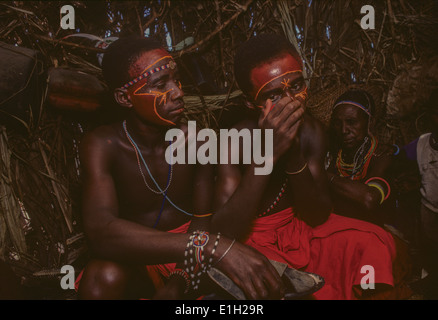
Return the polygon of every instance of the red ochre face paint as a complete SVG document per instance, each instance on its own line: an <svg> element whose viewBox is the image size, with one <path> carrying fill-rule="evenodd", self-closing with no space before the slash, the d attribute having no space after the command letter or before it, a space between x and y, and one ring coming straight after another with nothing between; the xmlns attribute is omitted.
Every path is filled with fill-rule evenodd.
<svg viewBox="0 0 438 320"><path fill-rule="evenodd" d="M158 49L145 53L136 63L136 68L142 66L146 66L141 73L141 76L147 72L148 76L143 78L136 78L135 83L130 83L127 89L130 96L131 102L136 113L145 120L154 124L166 126L172 126L176 124L172 121L165 118L164 114L159 113L165 113L163 109L165 108L175 90L181 90L180 85L175 88L171 88L164 91L154 90L146 90L143 88L151 82L151 77L159 76L160 73L169 71L165 69L175 69L175 64L171 57L164 50ZM151 73L155 69L156 71Z"/></svg>
<svg viewBox="0 0 438 320"><path fill-rule="evenodd" d="M254 88L252 94L256 102L263 93L277 87L284 91L288 90L291 86L294 78L295 79L302 76L302 69L301 65L294 57L289 54L286 54L270 62L257 67L252 70L250 76L251 81ZM304 87L296 96L302 98L304 101L307 96L307 88Z"/></svg>
<svg viewBox="0 0 438 320"><path fill-rule="evenodd" d="M155 124L168 126L175 125L175 123L161 116L158 109L167 103L168 98L172 90L164 92L159 92L151 91L150 93L134 94L131 97L131 101L138 115L144 119L150 122Z"/></svg>

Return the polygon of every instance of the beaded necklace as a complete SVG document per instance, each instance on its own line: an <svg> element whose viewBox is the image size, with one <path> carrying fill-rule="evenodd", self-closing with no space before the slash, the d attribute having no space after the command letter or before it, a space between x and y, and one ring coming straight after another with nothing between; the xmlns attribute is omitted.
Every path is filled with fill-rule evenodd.
<svg viewBox="0 0 438 320"><path fill-rule="evenodd" d="M165 202L167 195L167 191L170 185L172 179L173 169L172 165L169 165L169 170L166 189L162 190L160 189L158 185L157 186L160 191L156 191L151 188L148 184L146 180L143 172L141 166L139 158L139 154L141 155L141 153L138 147L135 142L130 135L127 129L126 124L126 119L123 123L123 127L126 135L131 144L132 145L136 155L139 170L145 184L149 190L157 194L163 194L163 198L161 206L160 211L155 222L152 228L156 228L157 225L160 220L164 207ZM154 180L153 176L151 174L147 165L142 156L141 156L148 171L152 180ZM171 146L171 141L170 144Z"/></svg>
<svg viewBox="0 0 438 320"><path fill-rule="evenodd" d="M336 161L336 167L341 177L350 177L351 180L360 180L365 178L367 171L373 155L377 147L378 143L377 139L372 135L370 135L371 139L365 138L364 142L359 148L356 152L353 159L353 163L347 163L343 160L342 153L342 149L339 150Z"/></svg>
<svg viewBox="0 0 438 320"><path fill-rule="evenodd" d="M166 190L162 190L154 178L147 165L145 160L142 155L139 148L135 142L130 135L126 127L126 120L124 120L123 125L125 132L126 136L131 143L138 159L138 155L140 157L151 179L159 191L159 193L164 195L162 208L163 210L164 202L166 199L174 208L183 213L189 216L198 217L206 217L211 215L214 213L211 213L200 215L193 214L186 211L181 208L172 202L172 201L167 194L167 190L170 185L172 168L170 164L167 186ZM144 176L143 172L139 164L139 170L142 176Z"/></svg>
<svg viewBox="0 0 438 320"><path fill-rule="evenodd" d="M160 190L158 191L155 190L151 187L150 187L146 180L145 176L141 167L140 158L141 157L143 161L145 167L151 179L155 182L155 180L152 175L147 165L142 156L138 146L130 135L127 129L126 125L126 121L127 120L123 121L123 126L126 136L131 144L135 152L137 160L137 164L145 185L150 191L156 194L163 194L167 191L170 186L172 178L173 172L173 167L170 163L169 166L169 170L167 186L162 190L157 184L157 188ZM170 144L171 146L171 141Z"/></svg>
<svg viewBox="0 0 438 320"><path fill-rule="evenodd" d="M279 202L280 200L283 196L285 192L287 185L288 180L287 177L285 181L282 185L280 189L280 191L271 205L262 213L258 215L258 217L262 217L265 216L270 213L273 209Z"/></svg>

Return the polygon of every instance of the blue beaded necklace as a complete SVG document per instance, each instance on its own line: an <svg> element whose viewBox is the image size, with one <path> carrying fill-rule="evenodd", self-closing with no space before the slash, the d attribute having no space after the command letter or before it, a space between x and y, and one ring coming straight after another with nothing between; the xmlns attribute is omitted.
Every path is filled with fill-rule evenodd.
<svg viewBox="0 0 438 320"><path fill-rule="evenodd" d="M153 227L156 226L163 210L165 201L166 200L176 209L181 212L189 216L195 216L195 215L184 210L175 205L167 195L167 191L170 185L172 174L173 169L171 164L169 164L169 171L167 185L163 191L157 182L154 178L141 152L138 146L133 139L129 133L126 126L126 119L123 122L123 127L126 135L128 139L131 143L136 153L141 159L147 171L149 176L159 191L160 194L163 194L163 200L160 212L157 220ZM144 176L140 165L139 167L140 173ZM149 190L151 188L148 186ZM146 186L147 184L145 180ZM171 141L170 144L171 147Z"/></svg>

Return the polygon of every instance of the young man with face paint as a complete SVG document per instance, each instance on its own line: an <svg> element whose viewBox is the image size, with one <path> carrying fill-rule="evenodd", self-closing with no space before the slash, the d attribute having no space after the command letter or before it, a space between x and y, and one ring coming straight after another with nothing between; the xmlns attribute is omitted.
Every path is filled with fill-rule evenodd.
<svg viewBox="0 0 438 320"><path fill-rule="evenodd" d="M324 223L327 219L331 209L331 202L328 191L328 181L322 165L325 154L326 144L326 139L323 127L318 121L305 112L305 104L307 97L307 88L303 77L302 66L297 54L284 39L275 35L263 35L253 38L243 45L236 55L234 68L237 82L245 95L248 107L260 110L261 119L246 119L235 126L237 129L244 128L252 129L262 127L266 119L272 118L280 121L279 117L286 109L293 115L294 121L287 130L293 142L289 147L286 153L274 161L275 166L272 174L266 184L254 183L254 188L263 190L255 212L250 211L237 215L229 212L227 217L215 217L217 223L214 227L228 229L231 235L240 239L248 235L249 222L258 214L267 215L288 208L292 201L297 214L310 226L315 227ZM217 204L221 205L233 196L240 185L242 176L247 170L239 165L224 165L219 167L219 178L227 177L219 181L216 197ZM277 139L274 143L274 152L278 148L283 148L283 141ZM295 190L289 193L284 198L281 189ZM267 40L270 49L259 50ZM230 226L226 226L229 218L236 222ZM260 212L260 208L266 208L265 212ZM271 39L280 41L277 45ZM258 48L252 48L253 43Z"/></svg>
<svg viewBox="0 0 438 320"><path fill-rule="evenodd" d="M335 203L335 209L336 213L371 222L382 226L389 214L385 216L385 212L391 211L391 203L388 199L391 191L388 175L393 159L393 154L398 151L393 147L380 143L370 130L374 108L373 97L364 90L349 90L340 96L334 104L330 124L332 135L332 149L328 158L327 168L331 189Z"/></svg>
<svg viewBox="0 0 438 320"><path fill-rule="evenodd" d="M170 128L179 128L186 133L188 127L181 122L184 110L183 93L174 60L157 42L144 38L122 38L111 44L105 53L103 61L103 74L118 104L128 110L126 120L99 127L87 134L81 142L81 162L83 170L83 225L90 244L92 259L78 279L80 299L164 298L171 299L194 297L199 283L194 281L201 275L192 270L205 270L212 264L235 281L250 298L282 298L283 286L274 268L265 257L252 248L233 241L224 235L209 233L208 221L211 217L212 181L212 168L206 165L169 165L165 160L165 151L170 144L165 139L165 132Z"/></svg>
<svg viewBox="0 0 438 320"><path fill-rule="evenodd" d="M390 234L377 226L366 222L333 214L328 179L324 165L325 157L328 149L325 131L321 124L304 111L307 94L300 57L290 43L283 37L272 34L262 34L251 38L238 49L235 59L235 77L240 88L246 96L248 108L259 109L262 116L258 119L246 119L236 124L235 128L257 128L263 126L266 119L276 119L286 110L293 115L294 120L289 127L288 132L293 142L285 153L274 159L274 171L265 181L255 175L252 181L247 179L251 167L231 164L218 166L218 172L215 203L219 208L225 203L240 197L244 210L227 211L213 217L213 228L255 248L270 259L285 263L294 268L318 274L324 278L326 284L313 295L318 299L357 299L373 296L378 290L391 288L394 284L392 273L392 263L395 253L395 248ZM374 272L371 282L377 284L374 290L366 291L363 287L363 266L372 266ZM246 191L253 196L249 201L242 191L242 185L250 185ZM281 140L274 140L274 150L285 147Z"/></svg>

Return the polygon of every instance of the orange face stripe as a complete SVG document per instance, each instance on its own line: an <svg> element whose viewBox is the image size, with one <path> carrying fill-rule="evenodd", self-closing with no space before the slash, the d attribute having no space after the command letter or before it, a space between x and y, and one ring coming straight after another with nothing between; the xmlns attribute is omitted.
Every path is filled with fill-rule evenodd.
<svg viewBox="0 0 438 320"><path fill-rule="evenodd" d="M307 89L308 91L307 86L304 90L294 96L297 98L303 98L301 99L306 100L308 95Z"/></svg>
<svg viewBox="0 0 438 320"><path fill-rule="evenodd" d="M159 102L159 104L163 102L166 103L167 99L167 94L172 91L173 91L173 89L163 92L153 91L149 93L137 93L140 89L144 87L145 86L143 86L139 88L133 93L136 95L141 95L154 96L154 111L157 116L162 120L173 125L175 125L175 123L164 118L160 116L160 115L157 110L157 99L161 97L161 99Z"/></svg>
<svg viewBox="0 0 438 320"><path fill-rule="evenodd" d="M293 71L289 71L280 75L275 77L272 79L268 81L263 85L260 87L256 95L255 96L254 100L257 100L258 96L259 95L261 90L267 85L273 81L279 78L288 74L300 72L302 73L302 70L297 70Z"/></svg>

